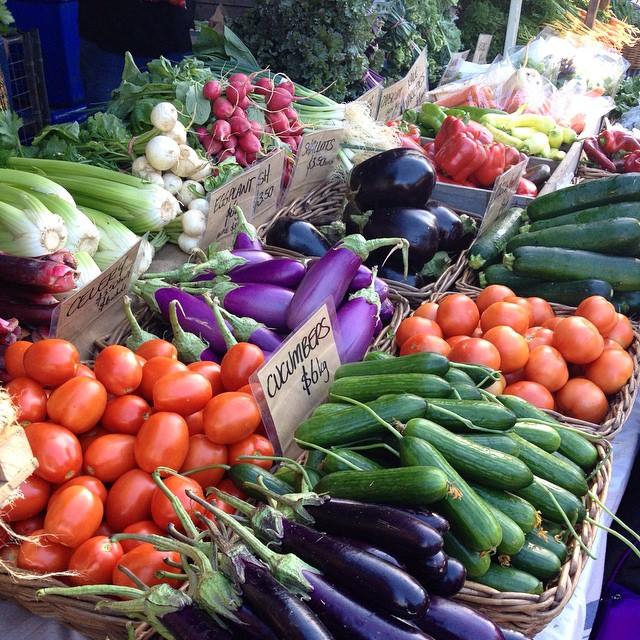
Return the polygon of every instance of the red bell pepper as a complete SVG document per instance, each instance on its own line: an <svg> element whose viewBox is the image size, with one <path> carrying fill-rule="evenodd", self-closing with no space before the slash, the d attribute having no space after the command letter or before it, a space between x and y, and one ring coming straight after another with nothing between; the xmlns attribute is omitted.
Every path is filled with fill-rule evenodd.
<svg viewBox="0 0 640 640"><path fill-rule="evenodd" d="M434 160L435 158L435 145L434 141L431 141L424 144L423 148L426 154L429 159Z"/></svg>
<svg viewBox="0 0 640 640"><path fill-rule="evenodd" d="M476 185L471 182L467 180L461 181L457 181L450 178L439 172L437 172L437 181L448 184L454 184L459 186L472 187L476 188Z"/></svg>
<svg viewBox="0 0 640 640"><path fill-rule="evenodd" d="M631 152L640 150L640 142L631 134L623 130L611 129L604 129L598 137L599 146L606 155L612 156L621 151Z"/></svg>
<svg viewBox="0 0 640 640"><path fill-rule="evenodd" d="M583 150L588 159L594 163L600 168L613 173L617 170L614 164L605 154L602 149L598 144L597 139L594 137L585 140L583 144Z"/></svg>
<svg viewBox="0 0 640 640"><path fill-rule="evenodd" d="M521 195L534 197L538 194L538 190L535 184L526 178L522 177L519 182L516 192L517 195Z"/></svg>
<svg viewBox="0 0 640 640"><path fill-rule="evenodd" d="M472 135L475 139L484 144L492 144L494 141L493 135L491 134L489 130L479 123L472 120L470 120L465 124L466 131Z"/></svg>
<svg viewBox="0 0 640 640"><path fill-rule="evenodd" d="M486 153L487 157L485 162L471 175L471 180L475 182L480 186L486 188L492 187L497 177L501 175L505 169L505 148L503 144L498 143L486 146Z"/></svg>
<svg viewBox="0 0 640 640"><path fill-rule="evenodd" d="M505 146L505 170L517 164L521 161L521 156L519 151L513 147Z"/></svg>
<svg viewBox="0 0 640 640"><path fill-rule="evenodd" d="M451 116L447 116L444 121L434 140L436 152L451 138L458 133L463 133L466 131L466 127L464 123L461 119Z"/></svg>
<svg viewBox="0 0 640 640"><path fill-rule="evenodd" d="M415 140L409 135L400 133L399 136L400 141L400 145L402 148L413 149L418 151L423 154L425 154L425 151L421 144Z"/></svg>
<svg viewBox="0 0 640 640"><path fill-rule="evenodd" d="M483 165L486 160L487 156L484 146L468 134L460 132L450 137L439 149L436 143L436 153L435 158L436 166L444 173L458 182L464 181Z"/></svg>
<svg viewBox="0 0 640 640"><path fill-rule="evenodd" d="M631 153L630 153L624 157L624 173L631 173L640 172L640 151L636 151Z"/></svg>

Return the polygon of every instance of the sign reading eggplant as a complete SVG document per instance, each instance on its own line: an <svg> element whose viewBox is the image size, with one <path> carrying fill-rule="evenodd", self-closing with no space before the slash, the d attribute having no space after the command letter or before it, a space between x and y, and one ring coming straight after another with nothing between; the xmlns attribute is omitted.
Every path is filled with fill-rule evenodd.
<svg viewBox="0 0 640 640"><path fill-rule="evenodd" d="M284 150L278 150L261 161L258 166L257 190L255 208L255 212L252 224L257 227L270 220L270 219L277 209L277 204L280 197L284 164L286 156Z"/></svg>
<svg viewBox="0 0 640 640"><path fill-rule="evenodd" d="M335 315L333 300L329 300L305 321L251 378L252 391L259 401L264 422L270 439L287 456L299 451L293 439L297 426L326 398L336 370L341 365L332 320Z"/></svg>
<svg viewBox="0 0 640 640"><path fill-rule="evenodd" d="M407 82L405 77L390 86L384 89L381 96L377 119L382 122L397 118L402 115L404 108L404 103L407 91Z"/></svg>
<svg viewBox="0 0 640 640"><path fill-rule="evenodd" d="M140 240L109 268L81 289L68 297L57 306L51 328L51 335L60 338L70 339L88 328L103 313L116 302L120 301L128 290L137 260L140 247Z"/></svg>
<svg viewBox="0 0 640 640"><path fill-rule="evenodd" d="M421 105L425 101L425 97L428 92L428 78L427 55L426 46L421 52L406 76L407 92L404 107L406 109L417 107Z"/></svg>
<svg viewBox="0 0 640 640"><path fill-rule="evenodd" d="M368 104L370 114L373 119L377 119L381 95L383 90L381 85L377 85L372 88L355 100L358 102L364 102Z"/></svg>
<svg viewBox="0 0 640 640"><path fill-rule="evenodd" d="M516 191L521 177L527 166L528 158L513 166L497 178L479 229L478 235L480 235L493 224L493 222L506 213L513 197Z"/></svg>

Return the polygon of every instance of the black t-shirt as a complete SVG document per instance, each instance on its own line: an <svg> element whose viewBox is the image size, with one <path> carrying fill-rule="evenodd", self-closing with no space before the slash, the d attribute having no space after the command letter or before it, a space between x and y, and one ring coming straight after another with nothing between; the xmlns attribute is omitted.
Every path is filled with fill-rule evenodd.
<svg viewBox="0 0 640 640"><path fill-rule="evenodd" d="M195 7L195 0L187 0L187 8L176 7L166 2L151 2L147 0L79 0L79 28L81 37L94 43L103 49L117 53L128 51L137 56L152 57L173 53L186 53L191 51L189 30L192 24Z"/></svg>

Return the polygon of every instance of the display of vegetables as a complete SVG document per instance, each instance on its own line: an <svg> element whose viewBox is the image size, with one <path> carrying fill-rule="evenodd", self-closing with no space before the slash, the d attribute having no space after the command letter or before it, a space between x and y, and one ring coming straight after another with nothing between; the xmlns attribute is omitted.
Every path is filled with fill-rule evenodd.
<svg viewBox="0 0 640 640"><path fill-rule="evenodd" d="M622 128L604 128L599 135L584 140L583 150L588 160L599 168L612 173L636 173L640 171L640 141L633 133Z"/></svg>

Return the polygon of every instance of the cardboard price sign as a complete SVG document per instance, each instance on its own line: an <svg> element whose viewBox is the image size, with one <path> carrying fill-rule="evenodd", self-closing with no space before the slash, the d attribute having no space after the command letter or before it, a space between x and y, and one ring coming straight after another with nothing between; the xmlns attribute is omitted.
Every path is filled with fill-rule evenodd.
<svg viewBox="0 0 640 640"><path fill-rule="evenodd" d="M139 241L109 268L81 289L68 297L57 306L51 327L51 335L60 338L71 339L92 325L94 321L115 303L120 301L128 290L137 260L141 242Z"/></svg>
<svg viewBox="0 0 640 640"><path fill-rule="evenodd" d="M479 229L478 235L482 235L495 221L505 214L517 189L521 177L526 167L528 160L526 159L513 166L496 179L495 184Z"/></svg>
<svg viewBox="0 0 640 640"><path fill-rule="evenodd" d="M487 57L493 36L489 34L479 34L478 37L475 51L472 60L472 62L480 64L485 64L487 61Z"/></svg>
<svg viewBox="0 0 640 640"><path fill-rule="evenodd" d="M254 217L252 223L257 227L269 221L276 212L281 193L282 185L282 179L286 154L283 150L278 150L261 161L257 166L258 171L257 188Z"/></svg>
<svg viewBox="0 0 640 640"><path fill-rule="evenodd" d="M381 85L377 85L356 99L357 102L366 102L369 106L370 114L373 119L377 119L380 101L383 89Z"/></svg>
<svg viewBox="0 0 640 640"><path fill-rule="evenodd" d="M300 451L293 439L296 428L326 398L335 373L340 364L334 329L335 310L332 299L328 299L303 325L299 327L251 378L252 391L258 400L269 438L288 457Z"/></svg>
<svg viewBox="0 0 640 640"><path fill-rule="evenodd" d="M466 51L454 53L445 69L438 85L439 87L454 81L459 70L463 62L467 60L470 51L466 49Z"/></svg>
<svg viewBox="0 0 640 640"><path fill-rule="evenodd" d="M383 122L397 118L401 116L403 112L405 99L407 91L407 85L406 78L403 78L382 91L377 119Z"/></svg>
<svg viewBox="0 0 640 640"><path fill-rule="evenodd" d="M422 105L429 90L428 84L427 51L426 46L420 54L409 71L405 79L407 84L407 92L404 107L406 109L417 107Z"/></svg>

